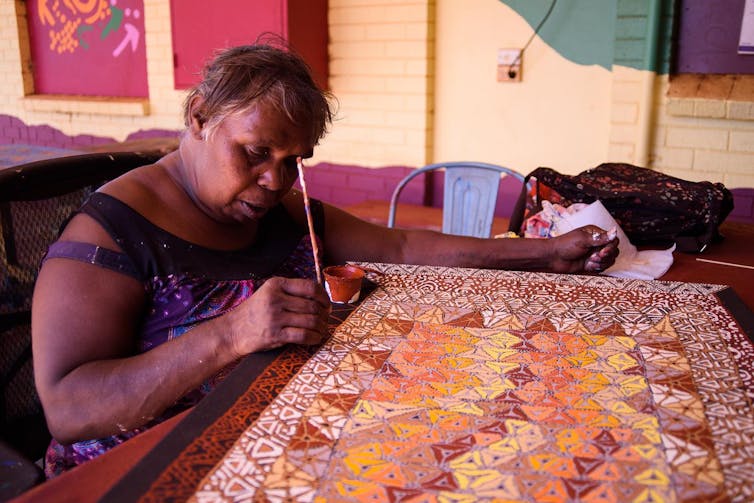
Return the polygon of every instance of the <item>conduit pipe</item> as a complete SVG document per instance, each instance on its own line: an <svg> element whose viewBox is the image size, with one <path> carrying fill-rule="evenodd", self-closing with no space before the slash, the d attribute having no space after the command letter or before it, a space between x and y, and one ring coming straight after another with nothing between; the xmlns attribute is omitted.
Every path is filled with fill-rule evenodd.
<svg viewBox="0 0 754 503"><path fill-rule="evenodd" d="M641 83L641 93L638 117L638 125L635 160L636 165L649 168L651 147L653 142L653 129L652 124L655 96L655 84L658 66L659 41L662 15L662 0L649 0L647 16L647 33L644 57L646 64L646 71L642 74Z"/></svg>

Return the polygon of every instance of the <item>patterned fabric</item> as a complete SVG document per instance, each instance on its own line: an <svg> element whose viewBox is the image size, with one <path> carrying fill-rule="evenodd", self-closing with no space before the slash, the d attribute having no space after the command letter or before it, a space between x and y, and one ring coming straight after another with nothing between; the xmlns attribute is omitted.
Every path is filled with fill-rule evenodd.
<svg viewBox="0 0 754 503"><path fill-rule="evenodd" d="M76 242L52 245L46 259L61 257L81 260L112 269L112 262L133 264L124 274L135 275L143 281L147 297L147 309L137 344L138 352L145 352L185 333L201 322L227 313L249 297L271 276L315 278L312 248L307 229L297 225L281 206L272 210L262 222L256 243L245 249L236 251L223 251L208 249L186 242L156 226L121 202L105 194L94 193L80 211L92 216L107 230L126 253L92 253L91 247ZM51 477L98 455L197 403L219 383L236 364L232 364L199 387L183 397L160 417L139 428L106 438L91 440L64 446L52 440L46 456L46 475ZM321 203L313 210L320 235L324 224ZM99 263L96 257L109 257L106 262Z"/></svg>
<svg viewBox="0 0 754 503"><path fill-rule="evenodd" d="M203 446L217 443L217 434L238 409L236 405L180 455L174 464L142 496L141 501L159 501L171 497L201 501L494 501L752 501L754 466L750 443L754 430L754 345L716 295L723 286L617 279L604 277L369 264L379 285L263 409L246 417L249 425L197 485L194 481L209 460ZM268 371L279 384L281 371L292 370L274 365ZM262 389L264 375L248 388Z"/></svg>
<svg viewBox="0 0 754 503"><path fill-rule="evenodd" d="M574 203L589 203L600 200L632 242L637 245L669 245L676 242L680 251L698 251L718 237L718 228L733 208L733 197L729 190L719 183L688 181L666 175L653 170L622 163L606 163L576 175L564 175L550 168L539 168L527 175L524 187L524 198L517 207L511 220L514 231L524 232L527 219L542 210L542 200L568 207Z"/></svg>

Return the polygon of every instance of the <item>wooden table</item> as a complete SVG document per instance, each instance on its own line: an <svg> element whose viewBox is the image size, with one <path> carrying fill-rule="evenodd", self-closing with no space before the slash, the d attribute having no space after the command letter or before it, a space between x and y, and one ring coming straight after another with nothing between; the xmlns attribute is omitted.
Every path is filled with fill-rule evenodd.
<svg viewBox="0 0 754 503"><path fill-rule="evenodd" d="M82 502L98 500L126 473L162 439L179 424L187 413L183 413L101 456L29 491L15 500L20 502L45 501L61 501ZM721 230L726 237L723 242L711 245L703 254L695 255L676 253L674 265L660 280L731 285L750 310L754 310L754 270L740 267L703 262L696 259L702 258L754 267L754 224L723 223ZM439 214L438 209L418 207L403 213L403 218L413 218L413 225L424 226L437 225ZM382 215L381 210L387 218L386 205L364 204L351 208L355 215L378 222ZM496 222L496 232L504 232L507 228L507 223L503 218Z"/></svg>

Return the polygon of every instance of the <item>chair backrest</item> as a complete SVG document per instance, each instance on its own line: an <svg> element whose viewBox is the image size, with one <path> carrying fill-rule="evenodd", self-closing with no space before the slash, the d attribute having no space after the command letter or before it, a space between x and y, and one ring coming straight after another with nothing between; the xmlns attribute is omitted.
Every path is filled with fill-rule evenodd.
<svg viewBox="0 0 754 503"><path fill-rule="evenodd" d="M444 188L442 233L486 238L490 236L501 176L510 176L523 183L524 175L506 167L478 162L450 162L427 165L412 172L399 182L391 197L388 219L388 227L394 227L399 196L407 183L416 177L431 171L445 170Z"/></svg>
<svg viewBox="0 0 754 503"><path fill-rule="evenodd" d="M48 246L57 238L61 225L82 203L88 195L104 183L134 168L155 162L162 155L157 153L120 152L77 155L39 161L0 170L0 439L31 459L37 459L43 455L49 436L34 385L31 352L31 300L39 265Z"/></svg>

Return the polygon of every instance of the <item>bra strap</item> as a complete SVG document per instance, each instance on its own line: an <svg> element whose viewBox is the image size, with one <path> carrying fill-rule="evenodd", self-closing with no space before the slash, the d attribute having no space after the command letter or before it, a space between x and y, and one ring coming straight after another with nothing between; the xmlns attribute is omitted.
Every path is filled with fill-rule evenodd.
<svg viewBox="0 0 754 503"><path fill-rule="evenodd" d="M59 241L52 244L48 249L47 253L43 259L43 262L51 258L65 258L91 264L136 278L140 279L135 267L128 256L123 253L118 252L89 243L68 241Z"/></svg>

